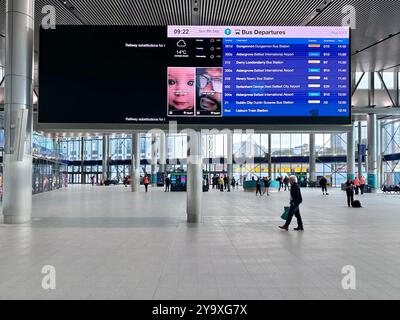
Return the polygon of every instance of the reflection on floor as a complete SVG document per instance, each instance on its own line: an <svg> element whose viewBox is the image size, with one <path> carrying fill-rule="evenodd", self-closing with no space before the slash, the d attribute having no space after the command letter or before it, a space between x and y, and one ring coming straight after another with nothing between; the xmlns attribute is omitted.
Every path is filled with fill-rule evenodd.
<svg viewBox="0 0 400 320"><path fill-rule="evenodd" d="M257 197L252 193L235 190L229 193L212 190L203 196L203 224L189 226L185 221L186 193L165 193L159 189L135 194L122 186L97 187L85 186L70 186L70 188L34 196L32 224L20 226L0 225L0 299L398 299L400 295L400 215L398 211L399 195L365 194L360 199L364 207L360 209L347 208L344 194L339 190L332 191L329 196L323 196L319 190L303 190L304 203L301 208L306 231L298 233L291 229L296 226L295 219L288 233L277 228L282 222L280 215L289 198L288 192L272 192L271 196ZM42 290L42 268L45 264L56 267L56 290ZM342 285L342 267L352 265L356 270L356 290L343 290Z"/></svg>

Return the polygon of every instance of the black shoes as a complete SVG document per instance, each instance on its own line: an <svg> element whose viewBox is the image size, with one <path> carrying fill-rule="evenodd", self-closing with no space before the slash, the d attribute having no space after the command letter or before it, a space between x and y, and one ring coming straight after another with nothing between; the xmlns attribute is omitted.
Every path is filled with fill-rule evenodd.
<svg viewBox="0 0 400 320"><path fill-rule="evenodd" d="M298 231L302 231L305 229L302 227L296 227L298 228L294 228L293 230ZM279 226L279 228L284 230L288 231L288 227L284 225L283 226Z"/></svg>

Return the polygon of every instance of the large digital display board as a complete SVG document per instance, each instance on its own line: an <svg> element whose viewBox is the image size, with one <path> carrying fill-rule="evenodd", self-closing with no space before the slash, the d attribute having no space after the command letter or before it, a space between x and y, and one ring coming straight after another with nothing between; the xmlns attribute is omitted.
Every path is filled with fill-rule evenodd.
<svg viewBox="0 0 400 320"><path fill-rule="evenodd" d="M166 124L170 121L176 121L180 124L230 125L289 124L348 124L350 120L350 29L346 27L272 27L194 26L143 27L119 26L58 26L53 30L41 30L40 36L39 87L39 123L105 123Z"/></svg>

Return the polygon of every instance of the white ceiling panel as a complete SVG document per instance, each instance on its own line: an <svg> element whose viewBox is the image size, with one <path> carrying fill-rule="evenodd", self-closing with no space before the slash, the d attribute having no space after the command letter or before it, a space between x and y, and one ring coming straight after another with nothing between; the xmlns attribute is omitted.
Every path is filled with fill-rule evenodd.
<svg viewBox="0 0 400 320"><path fill-rule="evenodd" d="M400 34L378 44L376 42L400 31L400 0L333 0L331 4L311 21L309 25L341 25L345 14L341 10L347 5L354 5L356 16L356 29L352 31L352 64L353 70L364 71L375 71L400 65ZM36 25L39 25L43 17L41 10L45 5L53 5L56 9L56 24L82 24L77 13L90 25L190 25L194 21L192 14L194 0L68 0L69 5L73 7L72 11L58 0L36 0ZM319 0L197 0L198 4L199 24L204 25L301 25L316 9L323 1ZM5 32L5 0L0 0L0 34ZM4 41L0 40L0 63L4 63ZM38 35L36 31L35 43L37 48Z"/></svg>

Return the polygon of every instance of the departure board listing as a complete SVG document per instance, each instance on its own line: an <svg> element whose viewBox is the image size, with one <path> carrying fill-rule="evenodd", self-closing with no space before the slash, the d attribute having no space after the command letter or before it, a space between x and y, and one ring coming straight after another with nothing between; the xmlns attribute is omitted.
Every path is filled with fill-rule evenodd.
<svg viewBox="0 0 400 320"><path fill-rule="evenodd" d="M349 86L349 29L338 27L317 27L313 28L295 27L189 27L181 29L169 27L169 37L183 36L187 37L202 36L219 36L222 40L222 68L223 72L222 83L222 112L217 116L228 117L265 117L288 116L292 117L301 116L348 116L350 107Z"/></svg>

